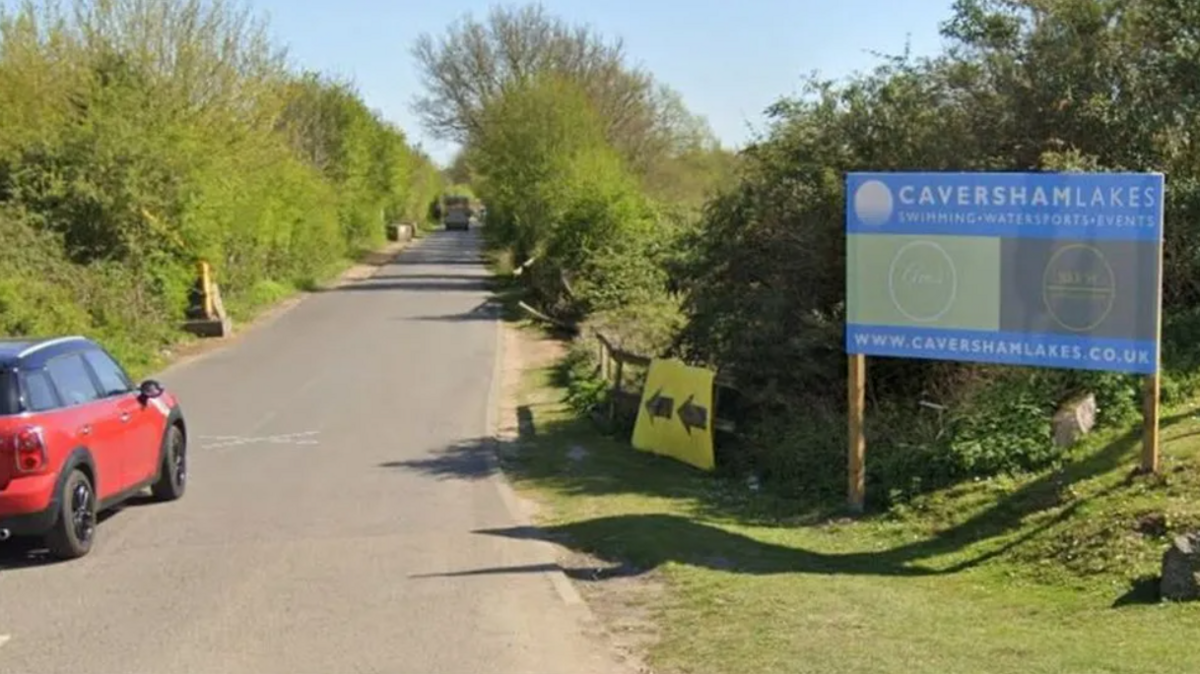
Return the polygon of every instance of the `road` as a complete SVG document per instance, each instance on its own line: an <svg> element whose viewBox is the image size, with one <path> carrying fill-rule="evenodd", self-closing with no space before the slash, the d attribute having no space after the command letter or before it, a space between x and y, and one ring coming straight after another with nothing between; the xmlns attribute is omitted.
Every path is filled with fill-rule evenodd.
<svg viewBox="0 0 1200 674"><path fill-rule="evenodd" d="M39 564L9 550L0 562L0 673L271 674L382 672L404 674L613 674L624 671L594 634L585 608L566 602L548 572L465 572L549 564L550 555L536 543L478 532L519 526L486 459L490 400L498 335L473 232L439 232L412 247L369 279L318 294L217 352L163 374L162 381L181 396L190 426L190 491L176 504L134 504L103 520L94 552L75 563Z"/></svg>

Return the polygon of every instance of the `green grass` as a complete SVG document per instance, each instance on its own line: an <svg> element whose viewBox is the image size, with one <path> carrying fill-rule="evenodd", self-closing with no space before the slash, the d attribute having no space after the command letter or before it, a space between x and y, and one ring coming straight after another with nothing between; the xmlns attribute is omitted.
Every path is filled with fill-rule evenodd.
<svg viewBox="0 0 1200 674"><path fill-rule="evenodd" d="M830 519L800 503L707 475L601 436L590 422L574 418L562 403L561 368L528 371L521 414L535 431L515 452L505 452L504 467L518 489L541 505L541 524L566 547L663 577L668 591L655 613L663 634L649 660L662 671L713 674L828 672L1019 672L1200 672L1200 652L1192 647L1200 606L1158 604L1153 578L1170 533L1200 523L1200 422L1181 412L1164 420L1164 476L1134 477L1139 438L1115 433L1093 437L1062 469L1037 475L977 482L930 495L902 509L853 521Z"/></svg>

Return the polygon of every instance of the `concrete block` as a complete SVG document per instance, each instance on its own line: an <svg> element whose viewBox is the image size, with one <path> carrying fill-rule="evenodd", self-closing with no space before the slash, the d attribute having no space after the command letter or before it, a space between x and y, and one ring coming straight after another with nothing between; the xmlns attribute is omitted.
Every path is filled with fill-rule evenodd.
<svg viewBox="0 0 1200 674"><path fill-rule="evenodd" d="M227 317L209 320L203 319L186 321L183 325L183 330L197 336L205 338L226 338L233 334L232 320Z"/></svg>

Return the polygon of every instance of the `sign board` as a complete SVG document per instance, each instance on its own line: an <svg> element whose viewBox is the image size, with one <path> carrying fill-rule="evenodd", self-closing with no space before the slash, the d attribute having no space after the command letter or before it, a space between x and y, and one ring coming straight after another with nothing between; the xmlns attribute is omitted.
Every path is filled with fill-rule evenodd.
<svg viewBox="0 0 1200 674"><path fill-rule="evenodd" d="M1159 368L1164 181L1162 174L1085 173L854 173L847 175L847 353L856 354L1153 374Z"/></svg>
<svg viewBox="0 0 1200 674"><path fill-rule="evenodd" d="M712 434L714 373L710 370L689 366L676 359L653 359L650 364L632 439L632 445L637 449L671 457L704 470L712 470L715 464Z"/></svg>

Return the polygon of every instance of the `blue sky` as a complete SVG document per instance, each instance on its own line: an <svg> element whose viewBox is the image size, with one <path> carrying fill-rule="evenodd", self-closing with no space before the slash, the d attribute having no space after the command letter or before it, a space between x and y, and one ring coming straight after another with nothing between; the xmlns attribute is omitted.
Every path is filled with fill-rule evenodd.
<svg viewBox="0 0 1200 674"><path fill-rule="evenodd" d="M869 68L878 61L870 52L900 53L908 40L916 54L931 54L942 46L937 25L949 16L952 0L541 0L548 10L575 23L587 23L609 36L622 36L630 59L652 71L661 80L681 92L692 111L704 115L725 145L742 145L763 123L763 110L781 96L795 92L803 75L815 70L828 77L840 77ZM512 4L511 0L237 0L266 18L277 41L288 47L295 65L352 78L369 105L400 126L439 162L448 162L455 148L427 137L410 107L422 84L409 50L420 33L442 34L448 25L468 12L482 17L493 4ZM12 6L20 0L0 0L0 5Z"/></svg>
<svg viewBox="0 0 1200 674"><path fill-rule="evenodd" d="M705 116L724 143L740 145L763 123L762 110L780 97L796 90L802 74L815 70L834 78L871 67L877 61L870 52L900 53L909 38L915 53L924 54L939 50L938 24L949 16L951 0L542 0L548 10L571 21L587 23L606 34L623 36L629 56L654 72L658 78L680 91L691 109ZM448 161L455 148L428 139L410 108L421 85L409 51L421 32L439 33L467 11L482 17L496 0L250 0L252 8L267 14L273 34L288 46L297 65L352 77L368 104L399 124L438 161Z"/></svg>

